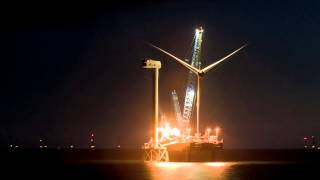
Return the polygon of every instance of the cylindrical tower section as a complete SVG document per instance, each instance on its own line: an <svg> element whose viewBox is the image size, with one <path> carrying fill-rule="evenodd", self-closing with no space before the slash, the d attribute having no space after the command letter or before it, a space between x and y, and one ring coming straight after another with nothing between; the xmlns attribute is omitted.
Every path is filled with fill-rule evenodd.
<svg viewBox="0 0 320 180"><path fill-rule="evenodd" d="M159 68L155 68L154 81L154 136L155 146L157 149L158 145L158 102L159 104L158 99L158 88L159 72Z"/></svg>

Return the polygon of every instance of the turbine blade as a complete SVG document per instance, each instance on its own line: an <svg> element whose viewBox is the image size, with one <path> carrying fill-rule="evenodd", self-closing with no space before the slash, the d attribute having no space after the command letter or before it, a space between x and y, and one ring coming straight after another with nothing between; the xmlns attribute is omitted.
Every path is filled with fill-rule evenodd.
<svg viewBox="0 0 320 180"><path fill-rule="evenodd" d="M174 59L190 70L196 74L197 74L201 71L200 70L194 67L182 60L168 52L150 43L148 43L149 45L162 52L166 54Z"/></svg>
<svg viewBox="0 0 320 180"><path fill-rule="evenodd" d="M242 46L236 50L229 54L223 58L217 61L206 67L201 70L202 73L206 73L215 66L227 59L231 56L233 55L248 45L246 44Z"/></svg>

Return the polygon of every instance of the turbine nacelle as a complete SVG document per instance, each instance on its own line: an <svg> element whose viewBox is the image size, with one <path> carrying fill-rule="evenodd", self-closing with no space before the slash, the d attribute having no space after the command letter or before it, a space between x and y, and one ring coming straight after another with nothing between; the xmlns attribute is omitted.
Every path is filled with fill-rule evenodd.
<svg viewBox="0 0 320 180"><path fill-rule="evenodd" d="M142 62L143 69L144 68L156 68L160 69L161 67L161 62L156 60L148 59L144 59Z"/></svg>
<svg viewBox="0 0 320 180"><path fill-rule="evenodd" d="M200 73L199 71L197 75L200 77L203 77L205 74L206 73L201 70Z"/></svg>

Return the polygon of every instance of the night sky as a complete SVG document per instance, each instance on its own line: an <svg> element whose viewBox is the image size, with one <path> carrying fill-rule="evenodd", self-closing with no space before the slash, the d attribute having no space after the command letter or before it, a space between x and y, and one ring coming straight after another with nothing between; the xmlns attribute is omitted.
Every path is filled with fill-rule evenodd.
<svg viewBox="0 0 320 180"><path fill-rule="evenodd" d="M40 136L46 139L51 147L73 144L78 147L88 148L90 132L95 133L97 148L114 148L119 142L122 147L138 148L148 140L151 133L152 107L152 71L141 68L141 59L148 58L161 60L162 66L160 73L160 113L173 120L174 114L170 92L175 89L182 105L185 93L188 71L167 56L145 44L146 40L174 54L182 59L191 58L191 45L195 28L201 25L204 29L203 44L201 59L204 66L208 65L243 45L249 43L247 47L206 75L202 82L202 95L200 119L201 129L218 125L222 130L226 148L301 148L303 144L303 137L307 135L320 137L320 123L319 119L320 97L319 45L320 39L320 3L316 1L295 1L281 2L271 0L263 2L200 1L196 3L191 1L173 1L155 2L139 1L135 3L87 4L35 4L7 5L1 13L0 46L1 72L1 94L0 141L1 147L16 143L24 147L37 147Z"/></svg>

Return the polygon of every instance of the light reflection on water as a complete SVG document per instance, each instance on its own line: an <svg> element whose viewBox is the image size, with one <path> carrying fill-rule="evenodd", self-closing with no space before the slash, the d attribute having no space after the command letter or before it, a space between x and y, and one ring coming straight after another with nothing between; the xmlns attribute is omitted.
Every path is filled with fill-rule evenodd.
<svg viewBox="0 0 320 180"><path fill-rule="evenodd" d="M224 175L229 168L236 163L230 162L214 162L204 163L172 162L167 162L153 163L151 162L146 164L148 168L151 175L152 179L175 179L179 180L184 179L227 179Z"/></svg>
<svg viewBox="0 0 320 180"><path fill-rule="evenodd" d="M229 162L200 162L196 163L192 162L174 162L160 163L137 161L125 161L121 160L113 161L107 161L103 160L101 161L81 161L67 163L67 166L63 166L62 176L66 172L73 175L76 174L80 177L91 177L88 179L148 179L146 180L152 179L156 180L161 179L165 180L170 179L184 180L185 179L228 179L315 179L311 178L318 169L317 163L309 163L282 161L251 161ZM75 179L82 179L80 178L72 178ZM58 173L59 176L62 175Z"/></svg>

